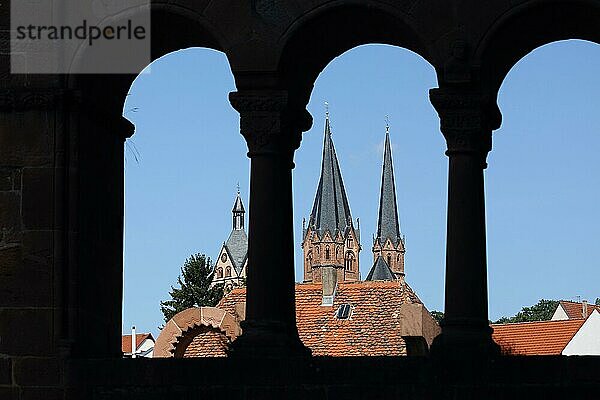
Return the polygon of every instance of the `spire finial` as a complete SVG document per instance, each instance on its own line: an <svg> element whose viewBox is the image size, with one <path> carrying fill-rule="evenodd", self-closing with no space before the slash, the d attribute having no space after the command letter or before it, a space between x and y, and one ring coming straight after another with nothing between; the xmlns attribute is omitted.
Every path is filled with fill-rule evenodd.
<svg viewBox="0 0 600 400"><path fill-rule="evenodd" d="M240 193L240 185L238 181L237 186L237 194L239 197Z"/></svg>
<svg viewBox="0 0 600 400"><path fill-rule="evenodd" d="M386 133L389 133L389 127L390 129L389 122L389 117L387 114L385 118L386 126Z"/></svg>
<svg viewBox="0 0 600 400"><path fill-rule="evenodd" d="M324 103L325 107L325 111L326 119L329 119L329 104L326 100Z"/></svg>

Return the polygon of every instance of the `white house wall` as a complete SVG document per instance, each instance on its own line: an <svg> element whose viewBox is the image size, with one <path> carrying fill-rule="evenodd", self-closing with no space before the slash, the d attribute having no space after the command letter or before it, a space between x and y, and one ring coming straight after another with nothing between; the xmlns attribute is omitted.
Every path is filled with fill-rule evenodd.
<svg viewBox="0 0 600 400"><path fill-rule="evenodd" d="M551 320L567 320L569 319L568 316L562 306L562 305L559 304L552 317Z"/></svg>
<svg viewBox="0 0 600 400"><path fill-rule="evenodd" d="M564 349L562 353L564 355L600 355L600 313L595 309Z"/></svg>
<svg viewBox="0 0 600 400"><path fill-rule="evenodd" d="M151 339L145 339L140 345L137 350L137 354L141 353L143 354L147 352L145 351L152 350L143 357L152 358L153 354L153 350L155 342Z"/></svg>

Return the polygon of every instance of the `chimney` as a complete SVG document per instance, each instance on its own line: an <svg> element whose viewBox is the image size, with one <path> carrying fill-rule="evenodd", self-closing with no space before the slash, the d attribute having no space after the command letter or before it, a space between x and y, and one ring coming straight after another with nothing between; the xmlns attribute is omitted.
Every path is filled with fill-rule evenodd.
<svg viewBox="0 0 600 400"><path fill-rule="evenodd" d="M582 303L582 314L584 319L586 319L588 316L588 304L587 300L583 300Z"/></svg>
<svg viewBox="0 0 600 400"><path fill-rule="evenodd" d="M136 352L137 348L136 341L136 329L135 325L132 326L131 341L131 349L132 347L131 356L132 358L136 358Z"/></svg>
<svg viewBox="0 0 600 400"><path fill-rule="evenodd" d="M323 266L322 269L322 305L327 306L332 306L334 298L337 285L337 271L335 267L331 266Z"/></svg>

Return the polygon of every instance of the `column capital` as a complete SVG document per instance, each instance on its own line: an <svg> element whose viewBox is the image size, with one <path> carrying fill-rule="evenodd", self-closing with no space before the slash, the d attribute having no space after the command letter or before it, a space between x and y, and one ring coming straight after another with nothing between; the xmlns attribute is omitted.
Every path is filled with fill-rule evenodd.
<svg viewBox="0 0 600 400"><path fill-rule="evenodd" d="M240 130L247 142L250 157L269 155L275 156L282 155L291 155L300 145L302 132L311 128L312 118L304 108L293 108L290 103L287 90L245 90L230 93L229 98L231 104L240 114Z"/></svg>
<svg viewBox="0 0 600 400"><path fill-rule="evenodd" d="M450 155L460 153L479 153L485 159L492 146L492 131L500 126L501 115L495 101L495 97L485 93L455 88L449 89L436 88L430 90L430 100L440 118L440 128L447 142L448 150L446 154Z"/></svg>

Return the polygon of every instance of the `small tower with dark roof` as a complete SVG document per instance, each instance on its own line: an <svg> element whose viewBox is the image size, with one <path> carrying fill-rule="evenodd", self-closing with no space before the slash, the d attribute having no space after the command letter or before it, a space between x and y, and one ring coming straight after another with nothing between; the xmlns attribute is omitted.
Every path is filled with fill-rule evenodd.
<svg viewBox="0 0 600 400"><path fill-rule="evenodd" d="M401 235L398 214L394 175L391 147L389 133L389 125L386 125L386 133L384 151L379 209L377 230L377 234L374 239L373 248L374 264L366 279L369 280L381 280L404 279L404 264L405 246L404 239Z"/></svg>
<svg viewBox="0 0 600 400"><path fill-rule="evenodd" d="M237 196L232 210L233 216L233 230L244 230L244 219L245 211L240 195L239 185L238 187Z"/></svg>
<svg viewBox="0 0 600 400"><path fill-rule="evenodd" d="M321 173L316 195L308 224L303 230L303 239L302 244L304 256L304 282L321 282L324 267L331 267L335 268L338 281L355 281L360 279L359 266L360 239L359 230L354 227L347 197L343 182L340 168L331 135L329 115L327 111L326 116Z"/></svg>
<svg viewBox="0 0 600 400"><path fill-rule="evenodd" d="M242 283L246 276L247 266L248 239L244 227L244 219L245 211L240 194L239 187L232 211L232 230L226 242L224 242L217 258L213 275L213 284L218 283L223 283L228 290Z"/></svg>

